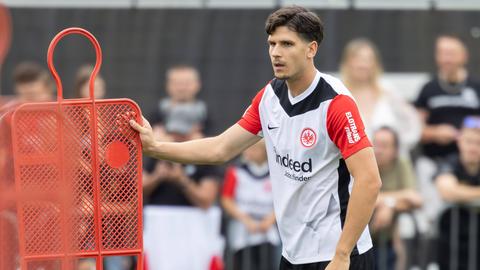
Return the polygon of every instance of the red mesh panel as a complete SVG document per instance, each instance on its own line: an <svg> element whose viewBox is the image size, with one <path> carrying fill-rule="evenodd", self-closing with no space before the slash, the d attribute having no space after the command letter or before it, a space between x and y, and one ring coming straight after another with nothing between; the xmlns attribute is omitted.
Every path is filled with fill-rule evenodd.
<svg viewBox="0 0 480 270"><path fill-rule="evenodd" d="M141 143L137 133L123 123L117 123L118 117L132 111L135 115L136 121L140 121L140 110L136 104L126 99L108 100L93 100L93 87L89 99L63 101L61 84L54 68L50 65L51 70L57 82L58 101L49 103L24 104L19 107L12 107L8 118L0 118L0 128L5 123L7 134L6 139L0 139L0 165L9 168L10 175L14 172L15 179L6 177L5 185L15 192L11 202L0 197L0 207L8 210L8 206L17 212L15 217L18 221L18 235L19 251L14 253L22 269L69 270L88 258L96 260L97 269L102 270L103 256L134 256L138 257L137 270L142 269L142 244ZM53 50L59 37L72 32L87 35L96 46L97 56L101 53L95 39L85 30L75 28L62 31L52 42L48 55L50 63L53 57ZM14 162L7 162L3 153L10 153ZM0 268L0 270L10 270L16 268ZM100 65L97 60L97 72Z"/></svg>
<svg viewBox="0 0 480 270"><path fill-rule="evenodd" d="M130 129L121 128L116 122L119 116L133 111L140 115L138 108L131 102L124 100L115 101L97 101L95 107L96 119L92 118L94 114L91 104L87 101L72 102L59 108L56 104L26 104L17 109L12 122L13 148L17 189L20 200L17 206L20 220L20 235L22 256L27 261L40 257L62 258L87 256L108 251L109 255L130 253L135 256L142 247L141 200L141 146L137 133ZM96 126L96 132L92 129Z"/></svg>
<svg viewBox="0 0 480 270"><path fill-rule="evenodd" d="M0 106L0 270L18 269L18 233L17 229L18 225L17 220L15 200L15 191L13 169L11 137L10 131L11 115L10 111L4 104Z"/></svg>
<svg viewBox="0 0 480 270"><path fill-rule="evenodd" d="M102 203L102 244L104 248L109 250L120 249L140 248L138 238L139 222L137 212L139 208L139 188L138 184L130 180L140 178L138 167L138 160L134 158L140 150L140 145L133 140L137 135L132 129L128 129L123 132L119 132L119 127L114 123L118 115L122 115L134 110L130 104L106 104L98 106L98 140L99 144L98 151L100 166L101 199ZM123 165L116 168L108 165L111 163L108 159L116 158L108 155L109 148L113 144L123 145L125 153L128 158L125 162L116 162Z"/></svg>

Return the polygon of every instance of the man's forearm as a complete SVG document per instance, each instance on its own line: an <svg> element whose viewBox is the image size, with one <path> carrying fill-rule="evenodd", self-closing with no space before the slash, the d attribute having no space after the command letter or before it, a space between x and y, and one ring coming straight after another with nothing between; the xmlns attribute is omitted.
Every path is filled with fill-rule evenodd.
<svg viewBox="0 0 480 270"><path fill-rule="evenodd" d="M380 187L379 181L374 181L362 179L356 179L354 183L347 210L346 218L341 236L337 246L337 255L346 256L350 256L352 250L371 218Z"/></svg>
<svg viewBox="0 0 480 270"><path fill-rule="evenodd" d="M458 185L455 189L451 191L452 193L451 198L452 196L452 201L456 202L465 203L477 201L480 201L480 187L468 186L469 185L459 184Z"/></svg>
<svg viewBox="0 0 480 270"><path fill-rule="evenodd" d="M228 160L228 156L221 151L217 137L206 138L179 143L163 142L158 141L148 149L144 149L145 153L153 158L167 160L180 163L189 164L209 164L214 165L223 163Z"/></svg>
<svg viewBox="0 0 480 270"><path fill-rule="evenodd" d="M423 128L421 136L421 141L424 143L436 142L437 138L436 127L435 125L425 125Z"/></svg>
<svg viewBox="0 0 480 270"><path fill-rule="evenodd" d="M148 155L158 159L162 159L180 163L197 164L203 164L216 165L224 163L236 156L249 146L260 140L260 137L252 134L241 127L237 123L218 136L184 142L180 143L156 142L143 147L144 152Z"/></svg>

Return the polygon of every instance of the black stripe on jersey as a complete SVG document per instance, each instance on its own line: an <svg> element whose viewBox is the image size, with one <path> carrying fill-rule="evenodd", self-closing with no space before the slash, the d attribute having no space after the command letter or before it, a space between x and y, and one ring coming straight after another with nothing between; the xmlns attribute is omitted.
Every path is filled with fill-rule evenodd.
<svg viewBox="0 0 480 270"><path fill-rule="evenodd" d="M286 84L285 80L281 80L274 78L270 83L277 97L279 98L280 104L286 113L291 117L298 115L303 114L309 111L317 109L322 102L332 99L337 95L337 92L330 85L321 77L314 91L308 96L299 102L292 105L288 97L288 88Z"/></svg>
<svg viewBox="0 0 480 270"><path fill-rule="evenodd" d="M350 178L350 172L349 172L345 162L342 158L339 161L339 166L337 170L339 179L338 186L338 192L340 203L340 212L341 226L343 230L346 217L348 204L350 196L349 190ZM358 249L356 244L351 255L358 255Z"/></svg>

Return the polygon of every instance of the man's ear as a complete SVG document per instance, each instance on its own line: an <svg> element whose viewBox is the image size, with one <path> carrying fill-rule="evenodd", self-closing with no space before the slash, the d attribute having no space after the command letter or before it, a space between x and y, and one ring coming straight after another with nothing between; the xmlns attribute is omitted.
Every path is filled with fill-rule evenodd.
<svg viewBox="0 0 480 270"><path fill-rule="evenodd" d="M307 57L307 58L311 59L315 57L316 54L318 49L318 45L317 41L313 41L308 44Z"/></svg>

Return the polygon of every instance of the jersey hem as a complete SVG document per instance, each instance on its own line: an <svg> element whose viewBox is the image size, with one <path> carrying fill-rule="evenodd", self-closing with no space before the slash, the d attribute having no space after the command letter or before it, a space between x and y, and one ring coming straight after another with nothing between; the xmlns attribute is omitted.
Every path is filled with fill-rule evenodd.
<svg viewBox="0 0 480 270"><path fill-rule="evenodd" d="M305 258L293 259L287 255L285 251L282 251L282 255L286 260L292 264L307 264L312 263L327 262L332 260L334 256L330 255L321 255L313 257ZM361 255L373 248L373 245L374 244L370 243L362 248L360 248L357 243L358 252L358 255Z"/></svg>

